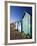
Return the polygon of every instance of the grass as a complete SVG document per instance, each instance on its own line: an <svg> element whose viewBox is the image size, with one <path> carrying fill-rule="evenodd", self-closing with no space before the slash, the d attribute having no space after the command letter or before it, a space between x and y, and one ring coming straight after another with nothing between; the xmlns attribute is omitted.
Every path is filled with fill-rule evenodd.
<svg viewBox="0 0 37 46"><path fill-rule="evenodd" d="M11 26L10 27L10 40L21 39L31 39L32 37L28 34L30 33L26 34L25 32L18 32L18 29L17 31L15 27L17 26L13 25Z"/></svg>

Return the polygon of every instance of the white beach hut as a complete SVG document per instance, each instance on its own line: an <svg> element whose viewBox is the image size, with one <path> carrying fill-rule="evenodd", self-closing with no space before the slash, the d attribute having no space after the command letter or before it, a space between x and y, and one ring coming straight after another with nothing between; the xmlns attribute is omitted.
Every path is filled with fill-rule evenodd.
<svg viewBox="0 0 37 46"><path fill-rule="evenodd" d="M17 28L19 32L23 32L22 31L26 33L27 35L27 33L31 34L31 29L30 31L31 25L30 23L31 15L26 12L25 11L25 15L23 17L22 15L22 20L20 22L20 20L16 22L16 30Z"/></svg>

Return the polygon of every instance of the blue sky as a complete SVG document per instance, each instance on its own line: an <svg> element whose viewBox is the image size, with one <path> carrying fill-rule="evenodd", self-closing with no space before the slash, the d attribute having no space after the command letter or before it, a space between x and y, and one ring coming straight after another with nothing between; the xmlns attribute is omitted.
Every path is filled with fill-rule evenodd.
<svg viewBox="0 0 37 46"><path fill-rule="evenodd" d="M24 11L28 12L32 17L32 7L24 7L20 6L22 7L18 6L10 6L10 23L16 22L17 20L21 20L23 15L24 15Z"/></svg>

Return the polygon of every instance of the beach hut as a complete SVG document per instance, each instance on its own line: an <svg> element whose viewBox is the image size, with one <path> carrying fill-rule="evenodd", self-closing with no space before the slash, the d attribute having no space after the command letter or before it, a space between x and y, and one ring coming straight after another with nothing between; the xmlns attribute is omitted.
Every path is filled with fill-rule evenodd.
<svg viewBox="0 0 37 46"><path fill-rule="evenodd" d="M25 32L26 34L30 34L31 35L32 34L31 25L31 15L29 13L25 12L24 11L24 16L23 14L22 19L16 22L16 30L17 28L19 32Z"/></svg>
<svg viewBox="0 0 37 46"><path fill-rule="evenodd" d="M29 33L30 34L31 33L30 30L30 18L31 20L30 16L31 18L30 13L29 15L26 11L25 14L22 18L22 32L23 30L26 34Z"/></svg>

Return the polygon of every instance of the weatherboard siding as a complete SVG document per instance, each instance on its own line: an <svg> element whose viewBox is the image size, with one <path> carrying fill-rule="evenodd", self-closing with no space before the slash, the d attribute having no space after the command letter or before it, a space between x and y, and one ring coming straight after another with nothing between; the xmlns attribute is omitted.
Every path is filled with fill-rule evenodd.
<svg viewBox="0 0 37 46"><path fill-rule="evenodd" d="M22 32L23 30L26 34L29 33L30 35L30 15L27 13L26 13L22 20Z"/></svg>

